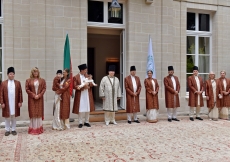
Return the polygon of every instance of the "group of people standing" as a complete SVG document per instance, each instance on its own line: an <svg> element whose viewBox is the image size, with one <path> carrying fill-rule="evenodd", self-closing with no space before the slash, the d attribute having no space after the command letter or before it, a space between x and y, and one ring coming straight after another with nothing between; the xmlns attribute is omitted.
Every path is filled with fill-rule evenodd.
<svg viewBox="0 0 230 162"><path fill-rule="evenodd" d="M221 70L221 76L219 79L215 79L215 74L211 71L204 87L202 78L198 74L198 66L193 66L193 75L188 77L189 97L188 107L190 105L190 110L189 119L194 122L194 108L196 112L196 119L203 120L200 116L200 108L204 106L203 99L203 92L205 92L210 119L214 120L223 119L228 119L228 110L230 106L230 80L225 78L226 72ZM14 79L15 71L13 67L9 67L7 71L8 79L0 83L0 102L2 110L2 115L5 119L5 136L16 135L16 117L20 116L20 110L23 100L21 84L20 82ZM87 74L87 64L78 65L80 71L77 75L73 77L73 89L75 89L75 95L72 113L78 114L78 127L82 128L83 126L90 127L89 118L90 112L95 111L94 102L92 92L92 87L97 86L94 82L91 75ZM43 133L42 121L44 118L44 94L46 90L46 84L45 80L41 78L39 69L36 67L31 69L30 78L26 80L25 87L28 97L28 109L30 121L28 133L34 135ZM64 130L70 128L69 120L70 110L70 102L71 94L70 90L71 82L69 69L58 70L54 79L52 89L55 92L53 108L53 116L52 130ZM117 124L115 120L115 112L118 111L117 100L121 99L121 93L119 79L115 75L116 66L110 64L108 71L108 75L102 78L99 88L99 95L103 102L103 106L105 122L106 125L113 124ZM136 114L140 111L140 99L141 85L140 78L136 74L136 66L130 66L130 75L125 78L124 80L126 92L126 101L127 123L132 124L132 114L133 116L133 122L140 123ZM178 77L174 75L174 70L173 66L168 66L168 76L164 77L165 95L165 102L167 110L168 120L169 122L176 121L181 121L177 119L177 108L180 107L179 95L180 89L180 83ZM158 121L158 117L159 103L158 98L159 86L157 79L153 78L153 70L147 70L147 77L144 81L146 92L146 113L147 121L154 123Z"/></svg>

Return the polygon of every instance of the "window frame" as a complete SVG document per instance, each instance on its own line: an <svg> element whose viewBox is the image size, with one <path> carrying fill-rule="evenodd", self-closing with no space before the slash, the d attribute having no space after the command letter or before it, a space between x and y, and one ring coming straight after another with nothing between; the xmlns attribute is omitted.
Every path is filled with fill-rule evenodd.
<svg viewBox="0 0 230 162"><path fill-rule="evenodd" d="M123 23L121 24L112 23L108 23L108 3L113 1L111 0L90 0L93 1L97 1L104 2L104 7L103 5L104 11L104 16L103 14L104 19L103 22L89 22L87 18L87 26L90 27L95 27L108 28L112 28L125 29L126 15L125 17L126 9L126 5L125 0L119 0L117 1L123 5L123 14L122 12L123 18L122 16L123 20ZM87 15L88 13L88 5L87 6ZM88 4L88 0L87 3Z"/></svg>
<svg viewBox="0 0 230 162"><path fill-rule="evenodd" d="M212 71L212 46L212 21L213 17L212 13L208 11L188 9L186 13L187 14L189 12L194 13L195 13L195 30L187 30L187 25L186 26L186 45L187 43L187 37L190 36L194 36L195 38L195 54L190 54L195 56L195 66L199 66L199 37L208 37L209 39L209 55L206 56L209 56L209 71ZM209 31L199 31L199 14L209 14ZM186 47L186 68L187 66L187 56L189 55L191 55L187 53L187 45ZM187 85L186 88L186 96L190 95L189 94L189 92L187 90ZM187 77L188 74L193 74L187 72L187 67L186 70L186 77ZM200 75L205 74L209 74L209 72L207 73L199 73ZM187 24L187 15L186 14L186 24ZM187 78L186 78L186 82L187 82ZM206 81L204 80L203 80L204 82ZM203 94L204 96L204 91Z"/></svg>
<svg viewBox="0 0 230 162"><path fill-rule="evenodd" d="M4 44L4 31L3 33L4 29L4 25L3 21L4 23L3 15L4 17L3 8L3 0L0 0L1 6L0 5L1 9L0 23L2 27L2 29L0 34L1 38L0 39L2 39L2 47L0 47L0 48L2 51L2 61L1 65L2 67L2 71L0 71L0 73L2 77L1 79L3 80L1 81L5 80L4 77L3 73L4 71L4 46L3 48Z"/></svg>

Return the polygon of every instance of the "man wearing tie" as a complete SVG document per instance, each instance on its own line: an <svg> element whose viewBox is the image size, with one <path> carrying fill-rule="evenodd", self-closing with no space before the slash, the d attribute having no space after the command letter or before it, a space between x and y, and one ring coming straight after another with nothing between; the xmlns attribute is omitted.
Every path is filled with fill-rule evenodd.
<svg viewBox="0 0 230 162"><path fill-rule="evenodd" d="M139 97L141 90L141 85L139 77L135 76L136 74L136 70L135 66L131 66L130 69L130 75L125 78L125 82L126 96L126 109L128 121L129 124L131 124L131 116L133 112L133 114L134 122L139 123L137 116L137 112L140 112L140 108Z"/></svg>
<svg viewBox="0 0 230 162"><path fill-rule="evenodd" d="M5 136L9 136L12 132L12 135L17 135L16 128L16 117L20 116L20 108L22 105L23 100L22 93L21 85L19 81L15 80L14 79L15 72L13 67L9 67L7 71L8 78L9 79L2 82L1 86L0 101L2 109L2 117L6 118L5 119L5 127L6 133L5 131Z"/></svg>
<svg viewBox="0 0 230 162"><path fill-rule="evenodd" d="M202 92L203 94L203 82L202 78L198 76L198 68L199 67L195 66L193 68L193 75L189 77L188 77L189 95L189 99L188 106L190 106L190 120L193 121L194 121L193 114L194 116L194 108L196 108L196 119L200 120L204 120L200 117L200 108L204 106L203 101Z"/></svg>

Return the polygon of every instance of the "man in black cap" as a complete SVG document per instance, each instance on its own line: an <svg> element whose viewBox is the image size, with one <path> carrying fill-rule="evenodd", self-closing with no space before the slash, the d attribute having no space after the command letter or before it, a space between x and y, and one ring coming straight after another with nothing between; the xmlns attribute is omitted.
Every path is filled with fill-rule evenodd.
<svg viewBox="0 0 230 162"><path fill-rule="evenodd" d="M93 83L85 83L85 85L84 86L79 88L80 85L82 85L88 76L87 71L87 66L86 64L82 64L78 66L78 67L80 71L73 79L73 87L75 90L75 95L73 108L72 112L75 114L78 114L78 118L79 126L77 127L82 128L83 126L83 118L85 118L84 126L91 127L91 126L89 123L89 116L90 112L94 111L95 109L92 92Z"/></svg>
<svg viewBox="0 0 230 162"><path fill-rule="evenodd" d="M174 70L173 66L168 66L168 77L167 75L164 79L165 93L165 102L167 110L168 117L168 121L171 122L172 120L176 121L180 121L177 118L177 108L180 107L179 94L180 89L180 85L179 80L177 76L174 76Z"/></svg>
<svg viewBox="0 0 230 162"><path fill-rule="evenodd" d="M139 77L135 76L136 74L136 70L135 66L131 66L130 69L130 75L125 78L125 82L126 96L126 108L128 123L131 124L131 116L133 113L134 122L139 123L137 116L137 112L140 112L140 108L139 97L141 90L141 83Z"/></svg>
<svg viewBox="0 0 230 162"><path fill-rule="evenodd" d="M6 118L5 119L5 127L6 133L5 131L5 136L9 136L11 132L12 134L13 135L17 135L16 128L16 117L20 116L20 108L22 105L23 99L22 94L22 90L20 82L16 80L14 80L15 72L14 68L13 67L9 67L7 71L8 79L2 82L1 86L0 101L2 109L2 117Z"/></svg>
<svg viewBox="0 0 230 162"><path fill-rule="evenodd" d="M115 112L118 111L117 100L119 100L121 98L121 94L120 85L118 78L114 76L115 72L115 65L110 65L108 70L109 74L109 75L103 77L100 84L99 91L99 96L102 98L103 102L103 109L105 112L105 122L107 126L108 126L110 122L113 124L117 124L115 120Z"/></svg>
<svg viewBox="0 0 230 162"><path fill-rule="evenodd" d="M188 106L190 106L190 120L193 121L194 121L193 114L194 116L194 108L196 108L196 119L200 120L204 120L200 117L200 108L204 106L203 101L202 92L203 94L203 81L201 77L199 76L198 75L198 68L199 67L195 66L193 68L193 75L188 77L189 96L189 98Z"/></svg>

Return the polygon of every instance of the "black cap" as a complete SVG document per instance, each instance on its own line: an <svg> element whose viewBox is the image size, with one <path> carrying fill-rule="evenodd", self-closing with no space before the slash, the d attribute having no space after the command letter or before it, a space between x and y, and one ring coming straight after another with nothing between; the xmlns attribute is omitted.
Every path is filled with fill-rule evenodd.
<svg viewBox="0 0 230 162"><path fill-rule="evenodd" d="M168 71L170 71L174 70L173 66L168 66Z"/></svg>
<svg viewBox="0 0 230 162"><path fill-rule="evenodd" d="M130 69L130 71L136 71L136 70L135 66L131 66Z"/></svg>
<svg viewBox="0 0 230 162"><path fill-rule="evenodd" d="M14 67L9 67L7 71L7 75L8 74L12 72L15 74L15 72Z"/></svg>
<svg viewBox="0 0 230 162"><path fill-rule="evenodd" d="M114 71L115 73L116 66L114 65L110 65L108 71Z"/></svg>
<svg viewBox="0 0 230 162"><path fill-rule="evenodd" d="M57 70L57 73L55 74L57 74L61 73L62 75L62 70Z"/></svg>
<svg viewBox="0 0 230 162"><path fill-rule="evenodd" d="M83 70L87 69L87 65L86 64L82 64L78 66L79 70Z"/></svg>
<svg viewBox="0 0 230 162"><path fill-rule="evenodd" d="M198 72L198 68L199 67L195 66L194 65L193 70L197 70Z"/></svg>

